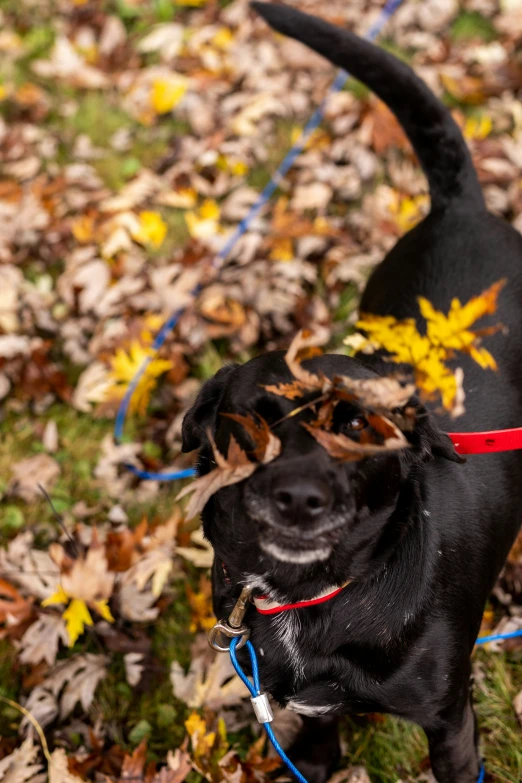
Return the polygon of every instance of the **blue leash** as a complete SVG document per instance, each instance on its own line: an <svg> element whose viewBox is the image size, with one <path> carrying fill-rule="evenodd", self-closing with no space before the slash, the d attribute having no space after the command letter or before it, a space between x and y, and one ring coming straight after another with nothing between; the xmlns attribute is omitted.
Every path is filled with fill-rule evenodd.
<svg viewBox="0 0 522 783"><path fill-rule="evenodd" d="M257 656L252 643L247 639L246 646L248 650L251 662L253 683L251 683L241 667L237 659L236 648L241 640L240 636L231 640L229 650L231 661L236 672L251 694L251 699L263 698L267 698L261 691ZM302 783L309 783L295 766L288 757L280 745L275 736L270 724L271 718L265 722L261 722L273 747L287 767L297 778ZM510 638L522 635L522 631L519 631L511 633L479 638L476 643L481 644L491 641ZM484 783L485 777L485 768L482 762L477 783Z"/></svg>
<svg viewBox="0 0 522 783"><path fill-rule="evenodd" d="M314 131L319 127L324 115L329 95L341 91L350 76L346 71L340 70L330 88L329 93L314 112L304 127L299 138L286 155L279 167L254 204L219 252L214 258L211 267L217 270L225 260L237 242L247 230L252 221L267 203L306 145ZM186 308L179 308L168 318L160 329L151 347L151 353L143 362L130 383L117 411L114 429L114 438L117 443L122 443L124 426L130 402L140 379L155 355L163 345L169 333L175 328ZM124 466L136 476L143 480L172 481L196 476L193 468L183 470L156 472L142 470L130 464ZM366 35L366 39L373 41L380 33L385 25L401 4L402 0L388 0L381 13ZM198 285L191 293L194 298L201 290L202 286Z"/></svg>
<svg viewBox="0 0 522 783"><path fill-rule="evenodd" d="M260 687L259 675L257 658L254 647L248 639L246 645L250 656L252 671L253 685L243 671L237 659L236 652L236 647L241 639L237 637L231 640L229 651L232 664L236 672L248 689L253 699L263 696ZM270 741L277 753L288 768L297 778L302 783L309 783L306 779L289 759L277 740L271 727L269 721L262 723Z"/></svg>

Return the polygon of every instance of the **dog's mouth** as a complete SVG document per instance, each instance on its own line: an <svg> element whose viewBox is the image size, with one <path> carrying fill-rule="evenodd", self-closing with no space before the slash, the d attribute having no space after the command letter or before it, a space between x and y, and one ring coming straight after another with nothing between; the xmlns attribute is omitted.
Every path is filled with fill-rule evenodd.
<svg viewBox="0 0 522 783"><path fill-rule="evenodd" d="M334 548L340 540L347 521L337 522L331 522L310 530L295 529L291 530L258 518L259 532L259 545L263 551L281 562L304 564L327 560L330 556Z"/></svg>

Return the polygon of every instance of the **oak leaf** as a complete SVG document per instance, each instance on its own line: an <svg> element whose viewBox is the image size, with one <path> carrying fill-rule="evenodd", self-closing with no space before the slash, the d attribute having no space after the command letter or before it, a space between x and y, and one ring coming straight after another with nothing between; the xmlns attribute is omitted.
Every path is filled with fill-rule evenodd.
<svg viewBox="0 0 522 783"><path fill-rule="evenodd" d="M234 670L228 656L220 653L214 654L207 651L192 659L189 670L186 674L183 668L177 661L172 662L170 675L174 696L182 701L190 708L197 709L204 707L214 710L239 704L248 694L241 680L235 675Z"/></svg>

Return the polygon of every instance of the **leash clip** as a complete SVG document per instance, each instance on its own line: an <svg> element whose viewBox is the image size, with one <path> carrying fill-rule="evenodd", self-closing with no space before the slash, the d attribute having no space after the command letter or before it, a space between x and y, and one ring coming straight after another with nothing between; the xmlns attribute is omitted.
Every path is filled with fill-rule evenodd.
<svg viewBox="0 0 522 783"><path fill-rule="evenodd" d="M243 625L243 619L248 607L248 603L253 590L253 588L247 585L243 588L239 597L227 621L225 620L220 620L213 626L208 635L208 642L210 647L215 650L221 652L229 652L230 641L225 646L220 643L219 636L225 637L230 640L235 638L240 637L236 649L239 649L245 645L250 635L250 630L247 626Z"/></svg>

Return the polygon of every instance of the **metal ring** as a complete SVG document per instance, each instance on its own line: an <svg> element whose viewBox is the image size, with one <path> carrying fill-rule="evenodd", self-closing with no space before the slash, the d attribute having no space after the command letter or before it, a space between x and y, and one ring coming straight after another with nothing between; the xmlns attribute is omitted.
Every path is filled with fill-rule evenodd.
<svg viewBox="0 0 522 783"><path fill-rule="evenodd" d="M250 634L250 630L244 626L237 628L233 628L224 621L220 621L215 624L209 632L208 639L209 646L213 649L220 652L229 652L229 644L226 646L222 646L218 640L218 635L220 634L229 639L241 637L236 649L242 648L246 643Z"/></svg>

